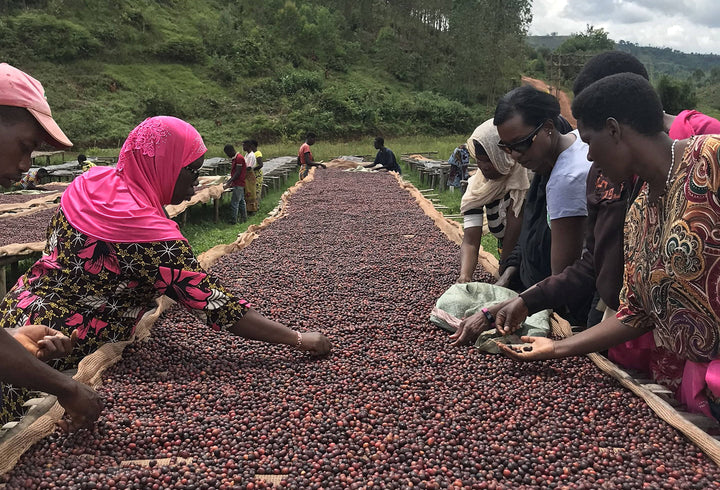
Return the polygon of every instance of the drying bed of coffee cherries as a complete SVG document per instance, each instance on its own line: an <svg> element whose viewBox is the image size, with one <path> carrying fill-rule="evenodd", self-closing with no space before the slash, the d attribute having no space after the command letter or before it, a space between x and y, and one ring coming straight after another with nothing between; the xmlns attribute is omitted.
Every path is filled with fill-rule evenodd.
<svg viewBox="0 0 720 490"><path fill-rule="evenodd" d="M57 209L56 205L42 210L26 214L15 216L10 214L0 217L0 247L12 244L20 244L44 241L47 237L47 228L53 215Z"/></svg>
<svg viewBox="0 0 720 490"><path fill-rule="evenodd" d="M260 312L300 330L321 330L333 341L332 355L317 360L290 347L264 344L211 331L183 310L174 308L154 327L151 340L132 345L104 377L105 410L95 433L55 434L36 444L5 479L9 487L134 488L339 488L713 488L720 479L719 468L675 430L657 418L645 404L583 358L520 365L498 355L481 354L470 347L451 347L447 334L427 322L435 299L456 281L460 248L442 235L390 175L323 171L291 198L287 217L272 223L247 249L225 256L211 269L230 289L252 301ZM119 466L120 461L149 459L151 466ZM479 271L477 279L490 280L490 275ZM172 458L170 464L157 464L159 458Z"/></svg>
<svg viewBox="0 0 720 490"><path fill-rule="evenodd" d="M27 194L25 193L18 194L12 193L4 193L0 194L0 205L11 204L18 204L27 202L36 199L44 197L47 195L52 194L59 196L58 192L42 192L40 193Z"/></svg>

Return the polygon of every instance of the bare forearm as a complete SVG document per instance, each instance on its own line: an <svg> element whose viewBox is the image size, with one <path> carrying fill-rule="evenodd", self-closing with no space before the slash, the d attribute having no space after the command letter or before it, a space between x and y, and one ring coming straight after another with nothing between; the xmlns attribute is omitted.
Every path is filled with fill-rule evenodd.
<svg viewBox="0 0 720 490"><path fill-rule="evenodd" d="M605 350L611 347L636 338L647 332L647 330L635 328L625 325L614 317L610 317L601 323L568 338L555 342L555 353L558 358L581 355Z"/></svg>
<svg viewBox="0 0 720 490"><path fill-rule="evenodd" d="M553 274L559 274L581 257L584 238L584 229L585 217L570 217L566 218L556 219L551 222L551 268Z"/></svg>
<svg viewBox="0 0 720 490"><path fill-rule="evenodd" d="M296 345L297 341L297 332L285 326L278 322L268 319L253 309L250 309L241 320L235 323L229 330L232 333L247 339L264 341L265 342L292 345Z"/></svg>
<svg viewBox="0 0 720 490"><path fill-rule="evenodd" d="M478 262L478 257L480 245L480 238L476 235L481 235L482 231L481 227L466 228L461 247L461 253L460 280L464 282L469 282L472 278Z"/></svg>
<svg viewBox="0 0 720 490"><path fill-rule="evenodd" d="M63 396L72 391L72 379L66 376L34 357L18 342L8 333L0 328L0 380L18 387L23 387Z"/></svg>

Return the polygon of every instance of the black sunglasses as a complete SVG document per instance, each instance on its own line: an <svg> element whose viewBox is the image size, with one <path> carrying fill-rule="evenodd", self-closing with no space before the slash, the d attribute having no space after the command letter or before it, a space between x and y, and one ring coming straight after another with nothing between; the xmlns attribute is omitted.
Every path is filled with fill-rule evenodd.
<svg viewBox="0 0 720 490"><path fill-rule="evenodd" d="M497 142L498 147L508 154L512 154L512 152L516 152L520 154L523 154L529 150L541 128L544 126L545 122L544 121L527 136L513 143L505 143L501 141Z"/></svg>
<svg viewBox="0 0 720 490"><path fill-rule="evenodd" d="M195 169L190 167L191 166L185 166L187 167L182 167L186 170L191 174L194 180L195 180L199 177L200 173L200 168Z"/></svg>

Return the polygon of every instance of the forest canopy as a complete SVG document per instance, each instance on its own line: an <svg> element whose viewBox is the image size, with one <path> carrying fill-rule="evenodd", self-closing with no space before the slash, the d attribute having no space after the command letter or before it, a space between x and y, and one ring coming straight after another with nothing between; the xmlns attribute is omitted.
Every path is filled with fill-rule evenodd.
<svg viewBox="0 0 720 490"><path fill-rule="evenodd" d="M116 146L139 120L150 115L171 114L189 120L214 142L250 134L266 141L298 138L310 128L326 138L343 138L376 134L437 134L468 133L491 112L497 98L518 83L525 60L524 38L531 19L529 0L334 0L117 0L0 0L0 58L25 70L42 81L57 118L79 145Z"/></svg>

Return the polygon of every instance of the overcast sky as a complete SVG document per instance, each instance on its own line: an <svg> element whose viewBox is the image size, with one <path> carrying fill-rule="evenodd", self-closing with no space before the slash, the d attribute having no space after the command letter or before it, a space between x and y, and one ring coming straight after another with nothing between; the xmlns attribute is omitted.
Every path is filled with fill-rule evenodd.
<svg viewBox="0 0 720 490"><path fill-rule="evenodd" d="M720 54L720 2L715 0L533 0L533 20L529 32L533 35L544 35L555 32L559 35L567 35L585 31L588 24L608 31L610 39L617 41L623 40L645 46L666 47L689 53L707 53Z"/></svg>

